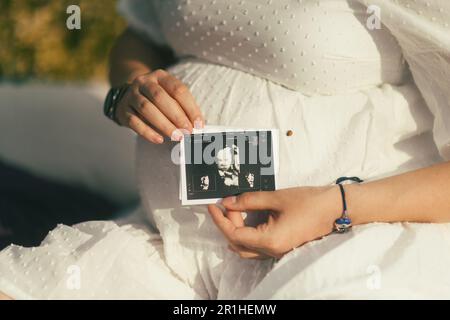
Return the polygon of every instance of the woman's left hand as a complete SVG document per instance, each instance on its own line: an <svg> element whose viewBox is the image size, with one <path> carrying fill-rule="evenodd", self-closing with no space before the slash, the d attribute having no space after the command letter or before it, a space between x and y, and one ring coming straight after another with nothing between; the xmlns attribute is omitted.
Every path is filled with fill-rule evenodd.
<svg viewBox="0 0 450 320"><path fill-rule="evenodd" d="M226 210L225 215L220 208L214 205L209 205L209 211L215 223L228 240L230 249L238 254L243 258L251 259L280 258L288 252L310 241L323 237L332 231L334 222L342 214L342 205L338 187L302 187L269 192L260 192L248 193L235 197L225 198L222 203ZM271 213L267 222L254 228L246 226L242 217L242 212L249 212L249 214L258 214L254 212L267 211Z"/></svg>

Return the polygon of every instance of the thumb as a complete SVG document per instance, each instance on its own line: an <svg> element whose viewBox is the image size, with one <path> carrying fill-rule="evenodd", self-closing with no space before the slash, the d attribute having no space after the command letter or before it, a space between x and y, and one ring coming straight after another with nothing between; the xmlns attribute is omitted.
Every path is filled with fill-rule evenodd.
<svg viewBox="0 0 450 320"><path fill-rule="evenodd" d="M278 204L278 198L276 192L254 192L250 193L245 193L241 195L232 197L226 198L222 201L222 204L226 209L236 211L241 211L254 210L258 211L265 210L274 210L274 211L278 209L277 202Z"/></svg>

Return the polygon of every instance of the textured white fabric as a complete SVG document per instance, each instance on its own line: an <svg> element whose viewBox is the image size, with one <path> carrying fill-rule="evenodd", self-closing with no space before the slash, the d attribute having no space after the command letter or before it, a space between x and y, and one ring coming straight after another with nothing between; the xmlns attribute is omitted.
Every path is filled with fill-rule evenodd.
<svg viewBox="0 0 450 320"><path fill-rule="evenodd" d="M402 54L395 38L385 28L369 34L366 28L366 7L355 1L338 0L304 1L210 1L122 0L119 4L120 11L131 21L132 27L147 14L145 25L139 25L138 29L150 36L153 41L161 44L161 35L164 35L166 44L173 48L179 57L192 56L254 74L306 94L339 94L371 87L385 83L397 84L401 82L405 71Z"/></svg>
<svg viewBox="0 0 450 320"><path fill-rule="evenodd" d="M380 7L400 46L395 45L387 27L374 31L364 29L363 8L353 1L338 0L296 1L245 1L156 0L152 3L158 11L149 12L149 19L158 18L140 26L151 37L153 33L162 34L165 41L181 56L191 55L169 70L190 87L210 124L238 127L272 127L295 132L291 137L282 134L280 138L280 187L329 184L340 175L356 175L371 179L429 165L442 160L433 141L433 134L441 150L445 135L448 93L441 87L449 81L443 78L448 69L448 49L434 46L447 40L445 20L438 21L438 12L448 20L450 12L446 1L414 1L422 18L412 19L410 1L375 1ZM450 242L450 225L416 224L374 224L357 227L347 235L333 235L306 245L289 254L278 263L242 260L226 249L226 242L213 224L204 207L181 207L178 197L178 170L170 161L171 143L156 146L138 140L138 176L144 212L153 227L159 230L159 235L136 237L136 227L118 227L113 224L89 223L72 228L60 227L53 231L52 246L35 249L9 248L0 254L0 291L18 298L81 297L61 285L68 275L50 273L59 267L66 268L66 260L81 265L89 275L81 290L92 291L95 297L126 297L139 295L143 298L168 297L168 288L173 288L173 297L210 298L448 298L450 294L449 248ZM144 8L139 0L127 0L121 4L133 26L138 18L132 13ZM402 49L417 83L426 82L419 91L401 61ZM165 282L164 286L141 269L143 265ZM47 251L55 257L55 266L49 266L44 257ZM416 65L425 67L430 54L430 70L422 72ZM435 122L422 96L422 91L435 116ZM130 282L114 281L107 273ZM340 55L334 70L332 55ZM129 287L136 283L141 285L130 294ZM403 18L410 28L402 29ZM41 291L43 281L50 288ZM276 54L268 64L263 60ZM116 292L106 291L101 288L114 288ZM421 48L420 53L408 49ZM250 215L251 220L262 218Z"/></svg>
<svg viewBox="0 0 450 320"><path fill-rule="evenodd" d="M73 228L61 225L50 233L39 248L27 249L13 245L0 253L0 260L21 261L8 270L7 265L1 265L0 290L17 299L45 298L50 299L196 299L195 292L171 274L163 260L162 243L160 237L130 226L119 227L111 222L90 222ZM132 266L132 270L127 267Z"/></svg>
<svg viewBox="0 0 450 320"><path fill-rule="evenodd" d="M373 224L354 228L353 233L342 236L333 235L325 239L310 243L292 252L277 264L265 278L252 292L247 298L254 299L295 299L299 298L314 299L448 299L450 295L450 275L448 271L450 242L450 224L441 225L399 224Z"/></svg>
<svg viewBox="0 0 450 320"><path fill-rule="evenodd" d="M403 0L392 1L388 0L363 0L362 2L368 5L376 5L381 10L383 22L391 31L398 41L403 50L405 58L408 62L416 83L427 103L435 118L434 127L434 135L435 141L443 157L450 160L450 39L450 2L445 0L417 0L413 1Z"/></svg>

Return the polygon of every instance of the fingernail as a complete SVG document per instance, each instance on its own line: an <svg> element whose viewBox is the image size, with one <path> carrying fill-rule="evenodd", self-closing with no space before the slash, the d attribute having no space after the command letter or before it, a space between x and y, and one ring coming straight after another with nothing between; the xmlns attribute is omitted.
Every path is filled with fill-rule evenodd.
<svg viewBox="0 0 450 320"><path fill-rule="evenodd" d="M182 131L186 131L191 132L192 130L192 126L190 122L186 122L188 123L184 123L180 129Z"/></svg>
<svg viewBox="0 0 450 320"><path fill-rule="evenodd" d="M237 201L237 197L235 196L231 196L233 197L230 197L223 199L222 204L225 205L232 205L236 203Z"/></svg>
<svg viewBox="0 0 450 320"><path fill-rule="evenodd" d="M157 142L160 144L164 143L164 138L160 136L157 138Z"/></svg>
<svg viewBox="0 0 450 320"><path fill-rule="evenodd" d="M194 122L194 125L195 129L203 129L204 127L204 123L202 119L201 118L197 118Z"/></svg>
<svg viewBox="0 0 450 320"><path fill-rule="evenodd" d="M171 140L175 142L178 142L182 140L183 138L183 133L179 130L177 129L176 131L175 129L171 136Z"/></svg>

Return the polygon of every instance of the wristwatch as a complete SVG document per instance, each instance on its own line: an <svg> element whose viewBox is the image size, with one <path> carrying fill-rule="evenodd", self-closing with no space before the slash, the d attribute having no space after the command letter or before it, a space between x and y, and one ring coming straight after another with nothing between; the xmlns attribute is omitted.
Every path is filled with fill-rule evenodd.
<svg viewBox="0 0 450 320"><path fill-rule="evenodd" d="M104 105L104 115L117 124L120 125L116 116L116 111L118 104L118 103L123 97L127 91L130 86L130 84L126 84L119 87L111 88L108 93L105 100Z"/></svg>

